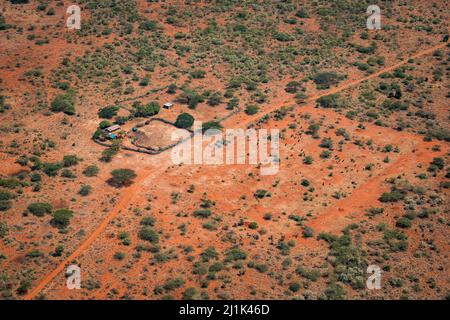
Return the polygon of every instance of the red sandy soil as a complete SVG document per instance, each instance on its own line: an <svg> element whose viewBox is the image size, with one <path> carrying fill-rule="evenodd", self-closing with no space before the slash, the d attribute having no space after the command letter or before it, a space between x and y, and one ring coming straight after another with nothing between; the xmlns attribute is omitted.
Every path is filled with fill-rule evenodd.
<svg viewBox="0 0 450 320"><path fill-rule="evenodd" d="M394 144L402 144L402 155L389 165L364 181L345 198L334 203L331 208L319 213L308 225L317 231L338 232L351 222L360 221L363 217L364 210L376 203L380 193L385 189L381 186L387 178L412 169L419 163L429 163L435 157L446 153L448 151L442 151L438 154L429 152L430 147L436 144L423 142L421 137L405 133L398 133L390 129L375 127L369 128L364 132L367 136L376 139L389 136L389 140ZM56 268L42 279L37 286L23 298L27 299L33 299L63 271L66 266L83 254L104 231L108 226L122 211L126 210L130 203L142 189L143 185L150 175L155 176L155 167L151 168L138 170L138 176L134 184L121 192L121 197L117 204L107 215L98 226L76 249L69 257L60 262ZM377 77L384 72L391 71L406 63L409 58L383 69L369 76L359 79L346 82L322 94L308 98L309 105L300 107L301 113L314 112L316 117L323 116L331 120L336 114L332 111L324 110L316 110L311 103L322 96L343 91L348 88ZM246 117L244 121L231 117L226 123L233 123L232 127L241 127L246 126L262 116L256 117ZM442 48L446 45L441 44L417 53L411 58L415 59L431 53L437 49ZM310 243L298 237L298 234L287 235L287 239L294 237L303 245ZM350 127L351 121L340 118L340 126ZM252 273L245 278L253 277L251 282L257 283L259 275ZM258 207L252 207L253 214L249 213L248 218L253 218L257 216L254 211ZM275 106L269 109L265 109L264 112L272 112L280 107ZM214 199L214 193L208 192L209 196ZM259 224L263 223L263 219L257 219ZM70 293L65 290L59 294ZM227 172L234 169L226 168ZM312 149L306 146L307 151ZM165 156L157 156L161 159ZM228 209L224 206L223 211ZM393 139L395 135L395 143Z"/></svg>

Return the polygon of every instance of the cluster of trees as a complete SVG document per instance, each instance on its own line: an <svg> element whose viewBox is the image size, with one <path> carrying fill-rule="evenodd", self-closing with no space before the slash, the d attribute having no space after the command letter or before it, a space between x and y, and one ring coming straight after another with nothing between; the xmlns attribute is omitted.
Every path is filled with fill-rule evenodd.
<svg viewBox="0 0 450 320"><path fill-rule="evenodd" d="M109 184L115 187L120 187L127 186L133 183L133 179L137 176L134 170L128 169L116 169L111 172L111 177L108 181Z"/></svg>
<svg viewBox="0 0 450 320"><path fill-rule="evenodd" d="M53 100L51 103L51 111L56 112L63 112L68 115L73 115L76 113L75 106L76 94L74 90L73 89L69 89L66 93L57 95Z"/></svg>
<svg viewBox="0 0 450 320"><path fill-rule="evenodd" d="M331 94L319 98L318 100L317 98L317 102L321 107L328 108L335 108L340 106L340 95L338 94Z"/></svg>
<svg viewBox="0 0 450 320"><path fill-rule="evenodd" d="M117 113L120 109L119 107L115 106L108 106L99 110L98 115L100 118L109 119L110 119L117 115Z"/></svg>
<svg viewBox="0 0 450 320"><path fill-rule="evenodd" d="M13 196L10 192L6 191L0 191L0 211L6 211L10 209L12 205L11 201L10 201L13 197Z"/></svg>
<svg viewBox="0 0 450 320"><path fill-rule="evenodd" d="M160 104L154 101L144 105L142 104L138 101L139 102L134 103L133 106L135 109L134 116L139 117L149 117L158 114L160 110Z"/></svg>
<svg viewBox="0 0 450 320"><path fill-rule="evenodd" d="M315 83L318 89L326 89L330 88L330 86L338 84L344 77L340 75L335 72L318 72L320 73L316 73L313 77L313 80Z"/></svg>
<svg viewBox="0 0 450 320"><path fill-rule="evenodd" d="M192 89L184 88L183 90L178 96L176 100L177 102L188 105L189 109L195 109L198 104L203 102L205 101L205 97L201 94Z"/></svg>
<svg viewBox="0 0 450 320"><path fill-rule="evenodd" d="M32 214L38 217L42 217L48 214L52 214L51 224L59 229L63 229L69 226L71 218L73 217L74 213L72 210L66 209L58 209L53 212L53 208L51 204L47 203L35 202L37 203L32 203L27 207L27 211Z"/></svg>

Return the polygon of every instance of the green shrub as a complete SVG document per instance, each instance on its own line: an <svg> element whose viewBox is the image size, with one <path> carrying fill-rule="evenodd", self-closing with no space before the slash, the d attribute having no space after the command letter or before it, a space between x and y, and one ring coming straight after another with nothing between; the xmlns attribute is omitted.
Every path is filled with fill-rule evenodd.
<svg viewBox="0 0 450 320"><path fill-rule="evenodd" d="M67 93L58 95L54 98L51 104L51 111L56 112L63 112L66 114L70 115L74 115L76 111L75 110L75 91L71 90L70 89Z"/></svg>
<svg viewBox="0 0 450 320"><path fill-rule="evenodd" d="M198 209L200 210L195 210L193 214L194 216L195 217L202 218L204 219L210 217L212 213L211 210L207 209Z"/></svg>
<svg viewBox="0 0 450 320"><path fill-rule="evenodd" d="M313 80L317 86L318 89L326 89L330 88L330 86L338 84L342 79L343 77L334 72L318 72L320 73L316 73L313 77Z"/></svg>
<svg viewBox="0 0 450 320"><path fill-rule="evenodd" d="M214 92L209 96L207 101L208 105L212 106L216 106L222 103L223 99L223 98L220 92Z"/></svg>
<svg viewBox="0 0 450 320"><path fill-rule="evenodd" d="M212 129L217 130L221 130L223 128L221 124L219 122L215 121L209 121L202 124L202 132L204 133L209 130Z"/></svg>
<svg viewBox="0 0 450 320"><path fill-rule="evenodd" d="M6 222L4 222L0 221L0 238L4 238L8 233L8 226L7 226Z"/></svg>
<svg viewBox="0 0 450 320"><path fill-rule="evenodd" d="M224 266L223 263L220 262L216 262L212 264L209 268L209 272L218 272L222 270L223 270Z"/></svg>
<svg viewBox="0 0 450 320"><path fill-rule="evenodd" d="M304 160L303 158L303 163L309 165L311 165L313 162L313 158L310 156L305 156Z"/></svg>
<svg viewBox="0 0 450 320"><path fill-rule="evenodd" d="M170 84L168 87L166 92L169 94L173 94L176 93L177 87L177 85L175 84Z"/></svg>
<svg viewBox="0 0 450 320"><path fill-rule="evenodd" d="M49 203L32 203L28 206L27 210L32 214L39 217L43 217L45 214L50 213L52 212L53 208Z"/></svg>
<svg viewBox="0 0 450 320"><path fill-rule="evenodd" d="M177 118L175 122L175 125L176 127L185 129L189 128L193 125L194 121L194 117L191 115L187 113L181 113Z"/></svg>
<svg viewBox="0 0 450 320"><path fill-rule="evenodd" d="M0 200L0 211L5 211L9 210L12 206L12 202L8 200Z"/></svg>
<svg viewBox="0 0 450 320"><path fill-rule="evenodd" d="M317 102L321 107L328 108L335 108L340 106L340 100L339 102L340 96L339 94L331 94L329 95L323 96L318 99L317 98Z"/></svg>
<svg viewBox="0 0 450 320"><path fill-rule="evenodd" d="M138 104L134 105L135 109L136 109L134 115L137 117L149 117L158 114L160 110L160 104L154 101L147 104L146 105Z"/></svg>
<svg viewBox="0 0 450 320"><path fill-rule="evenodd" d="M305 8L302 8L296 12L296 16L300 18L308 18L309 16L309 15Z"/></svg>
<svg viewBox="0 0 450 320"><path fill-rule="evenodd" d="M320 271L312 269L307 269L301 266L298 266L296 269L296 273L307 279L311 281L317 281L320 277Z"/></svg>
<svg viewBox="0 0 450 320"><path fill-rule="evenodd" d="M92 190L92 187L89 185L82 185L80 188L80 189L78 193L83 196L86 196L90 194Z"/></svg>
<svg viewBox="0 0 450 320"><path fill-rule="evenodd" d="M275 32L273 36L274 38L275 39L281 42L288 42L293 40L293 38L290 34L282 32Z"/></svg>
<svg viewBox="0 0 450 320"><path fill-rule="evenodd" d="M303 229L303 236L304 238L308 238L313 237L314 234L313 229L307 226L306 225Z"/></svg>
<svg viewBox="0 0 450 320"><path fill-rule="evenodd" d="M301 82L295 81L291 81L286 85L285 90L286 92L291 93L297 93L302 87L302 86Z"/></svg>
<svg viewBox="0 0 450 320"><path fill-rule="evenodd" d="M200 79L205 77L206 73L206 71L198 69L194 69L196 70L193 70L189 73L192 78L196 79Z"/></svg>
<svg viewBox="0 0 450 320"><path fill-rule="evenodd" d="M84 171L83 172L84 175L88 177L92 177L97 176L97 175L99 172L99 168L95 165L91 165L87 167L86 167Z"/></svg>
<svg viewBox="0 0 450 320"><path fill-rule="evenodd" d="M76 177L76 176L74 172L66 168L62 170L61 177L73 179L77 178Z"/></svg>
<svg viewBox="0 0 450 320"><path fill-rule="evenodd" d="M331 152L329 150L325 150L321 152L319 156L321 157L319 158L326 159L327 159L331 157Z"/></svg>
<svg viewBox="0 0 450 320"><path fill-rule="evenodd" d="M195 288L191 287L187 289L183 292L183 300L193 300L197 293L197 290Z"/></svg>
<svg viewBox="0 0 450 320"><path fill-rule="evenodd" d="M29 258L39 258L43 256L44 255L41 251L37 250L33 250L26 254L28 255L25 255Z"/></svg>
<svg viewBox="0 0 450 320"><path fill-rule="evenodd" d="M403 218L399 218L396 223L396 226L400 228L410 228L411 226L411 220L405 217L401 217Z"/></svg>
<svg viewBox="0 0 450 320"><path fill-rule="evenodd" d="M202 261L207 262L211 260L212 259L218 259L218 255L219 256L215 248L211 246L210 246L202 252L200 256L201 256L202 260Z"/></svg>
<svg viewBox="0 0 450 320"><path fill-rule="evenodd" d="M387 192L383 193L379 199L379 201L384 203L391 202L397 202L404 199L405 197L405 191L394 188L392 188L390 192Z"/></svg>
<svg viewBox="0 0 450 320"><path fill-rule="evenodd" d="M108 162L112 161L113 157L119 152L120 146L119 144L113 144L113 145L106 149L102 151L102 154L99 160L103 162Z"/></svg>
<svg viewBox="0 0 450 320"><path fill-rule="evenodd" d="M99 110L98 115L101 118L107 119L111 119L115 116L116 116L120 108L116 106L108 106Z"/></svg>
<svg viewBox="0 0 450 320"><path fill-rule="evenodd" d="M140 224L146 226L154 226L155 222L155 219L153 217L149 216L146 217L145 217L141 220Z"/></svg>
<svg viewBox="0 0 450 320"><path fill-rule="evenodd" d="M384 212L384 208L371 208L367 210L367 215L372 217L378 215L382 214Z"/></svg>
<svg viewBox="0 0 450 320"><path fill-rule="evenodd" d="M444 167L444 161L443 159L439 157L435 157L431 163L430 166L434 166L438 169L442 170Z"/></svg>
<svg viewBox="0 0 450 320"><path fill-rule="evenodd" d="M267 272L268 270L268 266L265 264L255 264L254 267L258 272L263 273Z"/></svg>
<svg viewBox="0 0 450 320"><path fill-rule="evenodd" d="M185 88L178 96L176 100L177 102L188 105L189 109L195 109L198 104L204 101L204 96L200 94L193 90Z"/></svg>
<svg viewBox="0 0 450 320"><path fill-rule="evenodd" d="M72 211L68 209L59 209L54 212L52 222L54 226L61 229L65 228L70 224L70 220L73 216L73 211Z"/></svg>
<svg viewBox="0 0 450 320"><path fill-rule="evenodd" d="M342 286L334 282L333 282L329 284L324 293L324 298L328 300L342 300L346 298L346 293Z"/></svg>
<svg viewBox="0 0 450 320"><path fill-rule="evenodd" d="M390 248L393 252L406 251L408 247L408 245L407 236L402 232L398 230L385 230L384 233L383 238L389 246Z"/></svg>
<svg viewBox="0 0 450 320"><path fill-rule="evenodd" d="M239 99L236 97L234 97L230 99L227 104L227 110L232 110L238 107L239 105Z"/></svg>
<svg viewBox="0 0 450 320"><path fill-rule="evenodd" d="M295 283L291 283L289 286L289 290L293 292L298 292L300 289L300 284L297 282L293 282Z"/></svg>
<svg viewBox="0 0 450 320"><path fill-rule="evenodd" d="M2 201L9 200L13 198L13 196L10 192L6 191L0 191L0 201Z"/></svg>
<svg viewBox="0 0 450 320"><path fill-rule="evenodd" d="M64 167L68 167L73 166L77 164L78 164L78 160L79 160L77 156L75 155L67 155L63 157L63 163Z"/></svg>
<svg viewBox="0 0 450 320"><path fill-rule="evenodd" d="M256 105L247 105L245 109L245 113L248 115L252 115L256 114L259 110L259 107Z"/></svg>
<svg viewBox="0 0 450 320"><path fill-rule="evenodd" d="M267 190L261 189L257 189L254 194L255 197L259 199L263 198L267 196L269 196L269 192Z"/></svg>
<svg viewBox="0 0 450 320"><path fill-rule="evenodd" d="M62 254L64 251L64 247L62 245L58 245L55 249L55 250L52 254L53 257L58 257L62 256Z"/></svg>
<svg viewBox="0 0 450 320"><path fill-rule="evenodd" d="M152 229L148 227L143 227L139 232L139 238L142 240L144 240L154 244L157 244L159 241L159 235Z"/></svg>
<svg viewBox="0 0 450 320"><path fill-rule="evenodd" d="M20 186L22 184L16 179L12 178L8 178L4 179L0 178L0 187L2 187L10 189L14 189Z"/></svg>
<svg viewBox="0 0 450 320"><path fill-rule="evenodd" d="M323 138L319 145L322 148L332 149L333 147L333 143L331 139L329 138Z"/></svg>
<svg viewBox="0 0 450 320"><path fill-rule="evenodd" d="M141 30L150 31L156 31L158 28L158 24L157 22L152 20L148 20L146 19L140 23L139 27Z"/></svg>
<svg viewBox="0 0 450 320"><path fill-rule="evenodd" d="M116 169L111 172L112 177L108 180L109 184L116 187L121 187L129 185L133 183L133 179L137 176L134 170L128 169Z"/></svg>
<svg viewBox="0 0 450 320"><path fill-rule="evenodd" d="M258 228L258 224L256 222L252 222L247 226L251 229L257 229Z"/></svg>
<svg viewBox="0 0 450 320"><path fill-rule="evenodd" d="M119 260L120 261L124 259L125 258L125 254L121 252L116 252L113 257L115 260Z"/></svg>
<svg viewBox="0 0 450 320"><path fill-rule="evenodd" d="M37 173L31 173L30 176L30 181L33 182L40 182L42 179L41 175Z"/></svg>
<svg viewBox="0 0 450 320"><path fill-rule="evenodd" d="M58 162L56 163L43 163L43 172L47 175L51 177L56 176L58 172L62 167L62 164Z"/></svg>
<svg viewBox="0 0 450 320"><path fill-rule="evenodd" d="M236 247L234 247L232 248L226 252L226 261L232 261L245 260L247 257L247 253L246 253L238 248Z"/></svg>
<svg viewBox="0 0 450 320"><path fill-rule="evenodd" d="M179 278L174 278L176 279L170 279L165 282L163 286L163 287L166 291L170 291L179 288L184 285L185 281L183 279Z"/></svg>
<svg viewBox="0 0 450 320"><path fill-rule="evenodd" d="M102 130L106 128L111 126L112 124L111 122L107 120L104 120L99 123L99 128Z"/></svg>

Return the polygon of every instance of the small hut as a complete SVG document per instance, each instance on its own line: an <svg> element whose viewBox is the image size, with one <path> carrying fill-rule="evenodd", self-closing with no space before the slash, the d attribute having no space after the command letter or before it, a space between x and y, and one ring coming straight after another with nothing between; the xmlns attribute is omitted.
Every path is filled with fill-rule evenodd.
<svg viewBox="0 0 450 320"><path fill-rule="evenodd" d="M166 109L172 109L174 105L173 104L172 102L168 102L166 103L162 106Z"/></svg>

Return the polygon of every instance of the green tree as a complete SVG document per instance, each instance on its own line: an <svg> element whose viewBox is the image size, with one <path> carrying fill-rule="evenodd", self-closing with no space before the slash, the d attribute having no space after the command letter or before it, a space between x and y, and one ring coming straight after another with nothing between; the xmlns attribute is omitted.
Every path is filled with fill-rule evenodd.
<svg viewBox="0 0 450 320"><path fill-rule="evenodd" d="M48 203L31 203L27 208L29 212L36 216L40 217L44 216L47 213L51 213L53 209L53 207Z"/></svg>
<svg viewBox="0 0 450 320"><path fill-rule="evenodd" d="M115 115L116 117L117 113L120 109L119 107L115 106L108 106L99 110L98 115L101 118L108 119L112 119Z"/></svg>
<svg viewBox="0 0 450 320"><path fill-rule="evenodd" d="M139 232L139 238L146 241L150 242L154 244L158 243L159 239L159 235L152 229L148 227L144 227L146 228L142 228Z"/></svg>
<svg viewBox="0 0 450 320"><path fill-rule="evenodd" d="M246 114L248 115L252 115L256 114L259 110L259 107L256 105L254 105L250 104L252 105L247 105L245 111Z"/></svg>
<svg viewBox="0 0 450 320"><path fill-rule="evenodd" d="M186 129L186 128L190 128L193 125L194 121L194 117L191 115L187 113L181 113L177 118L175 124L176 127Z"/></svg>
<svg viewBox="0 0 450 320"><path fill-rule="evenodd" d="M156 102L153 101L148 104L144 105L140 104L140 103L135 105L135 114L133 114L137 117L149 117L158 114L160 110L160 105Z"/></svg>
<svg viewBox="0 0 450 320"><path fill-rule="evenodd" d="M334 85L338 83L343 78L334 72L320 72L316 74L315 74L313 78L313 79L316 84L318 89L326 89L330 88L331 85Z"/></svg>
<svg viewBox="0 0 450 320"><path fill-rule="evenodd" d="M215 121L210 121L203 123L202 127L202 131L203 133L210 129L214 129L221 130L223 128L221 124L219 122Z"/></svg>
<svg viewBox="0 0 450 320"><path fill-rule="evenodd" d="M75 155L67 155L63 157L63 163L64 167L68 167L73 166L77 164L78 164L78 160L79 160L77 156Z"/></svg>
<svg viewBox="0 0 450 320"><path fill-rule="evenodd" d="M97 176L97 175L99 172L99 168L95 165L91 165L87 167L86 167L84 171L83 172L85 176L90 177Z"/></svg>
<svg viewBox="0 0 450 320"><path fill-rule="evenodd" d="M134 170L128 169L116 169L111 172L112 177L108 180L108 183L116 187L121 187L132 184L133 180L136 176L136 172L135 174Z"/></svg>
<svg viewBox="0 0 450 320"><path fill-rule="evenodd" d="M73 216L74 212L68 209L60 209L55 211L53 215L52 224L56 227L61 229L65 228L70 224L70 220Z"/></svg>
<svg viewBox="0 0 450 320"><path fill-rule="evenodd" d="M51 111L56 112L63 112L68 115L73 115L76 113L75 108L75 103L76 95L74 90L68 90L68 92L64 94L57 95L53 100L51 104Z"/></svg>
<svg viewBox="0 0 450 320"><path fill-rule="evenodd" d="M90 194L92 190L92 187L89 185L82 185L78 193L83 196L86 196Z"/></svg>

